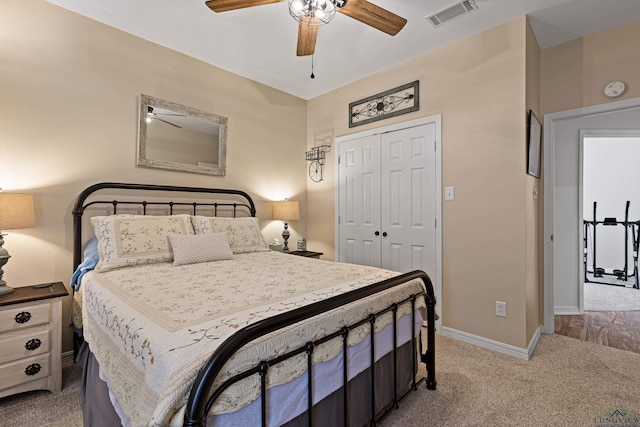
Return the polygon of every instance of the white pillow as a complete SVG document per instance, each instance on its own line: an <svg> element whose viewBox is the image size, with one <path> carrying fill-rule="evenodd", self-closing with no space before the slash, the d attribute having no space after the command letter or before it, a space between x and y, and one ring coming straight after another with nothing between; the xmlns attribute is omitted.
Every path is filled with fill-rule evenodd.
<svg viewBox="0 0 640 427"><path fill-rule="evenodd" d="M206 262L233 259L233 253L229 245L226 233L215 233L211 234L190 235L172 234L168 235L174 257L174 266Z"/></svg>
<svg viewBox="0 0 640 427"><path fill-rule="evenodd" d="M90 218L98 241L98 250L99 260L95 270L100 272L128 266L172 261L172 255L168 240L168 234L194 234L189 215L161 216L131 215L99 216Z"/></svg>
<svg viewBox="0 0 640 427"><path fill-rule="evenodd" d="M268 251L269 249L259 228L258 219L254 217L238 218L208 217L200 216L192 216L192 221L194 228L196 234L206 234L226 232L229 244L234 254L264 251Z"/></svg>

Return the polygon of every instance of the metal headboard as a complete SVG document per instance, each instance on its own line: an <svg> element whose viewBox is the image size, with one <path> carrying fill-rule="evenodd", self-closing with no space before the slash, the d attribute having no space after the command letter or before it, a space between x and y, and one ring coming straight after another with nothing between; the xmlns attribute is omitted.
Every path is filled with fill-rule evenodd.
<svg viewBox="0 0 640 427"><path fill-rule="evenodd" d="M83 190L77 198L72 211L73 219L73 271L82 261L83 245L82 232L82 216L87 207L97 205L110 205L115 215L119 205L127 205L142 206L143 215L147 213L147 206L167 206L171 215L175 206L188 206L192 208L192 212L195 216L197 207L212 207L215 217L219 207L231 207L235 218L238 208L247 210L254 218L256 214L255 205L251 197L245 192L238 190L197 187L175 186L146 184L103 182L92 185ZM133 201L129 200L92 200L85 204L86 200L96 192L105 189L141 190L155 192L195 193L206 194L224 194L236 196L240 198L239 202L226 201L222 202L209 201L205 200L189 202L176 202L168 200L148 200Z"/></svg>

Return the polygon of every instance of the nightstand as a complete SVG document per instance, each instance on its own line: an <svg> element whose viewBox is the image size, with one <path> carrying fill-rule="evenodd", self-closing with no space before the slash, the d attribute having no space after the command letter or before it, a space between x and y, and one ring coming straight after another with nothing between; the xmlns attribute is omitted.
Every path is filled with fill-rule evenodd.
<svg viewBox="0 0 640 427"><path fill-rule="evenodd" d="M45 389L55 392L61 391L62 381L61 358L61 334L62 300L68 293L62 282L56 282L44 287L23 287L15 288L13 293L0 296L0 398L21 392Z"/></svg>
<svg viewBox="0 0 640 427"><path fill-rule="evenodd" d="M289 254L294 255L306 257L319 259L319 257L324 254L320 252L304 251L290 251Z"/></svg>

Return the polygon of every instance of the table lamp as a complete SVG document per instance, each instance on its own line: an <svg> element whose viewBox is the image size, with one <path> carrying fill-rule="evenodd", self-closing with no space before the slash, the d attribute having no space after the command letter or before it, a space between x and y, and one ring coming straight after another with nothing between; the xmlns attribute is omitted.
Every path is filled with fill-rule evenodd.
<svg viewBox="0 0 640 427"><path fill-rule="evenodd" d="M284 241L283 246L283 252L289 252L288 241L290 234L287 221L298 220L299 218L299 203L296 201L290 201L285 199L284 201L277 201L273 202L273 219L284 221L284 229L282 235Z"/></svg>
<svg viewBox="0 0 640 427"><path fill-rule="evenodd" d="M8 294L14 291L8 286L2 277L4 272L2 268L8 261L10 256L7 250L2 247L4 243L2 230L6 230L30 228L35 226L35 215L34 211L33 198L31 194L9 193L0 192L0 295Z"/></svg>

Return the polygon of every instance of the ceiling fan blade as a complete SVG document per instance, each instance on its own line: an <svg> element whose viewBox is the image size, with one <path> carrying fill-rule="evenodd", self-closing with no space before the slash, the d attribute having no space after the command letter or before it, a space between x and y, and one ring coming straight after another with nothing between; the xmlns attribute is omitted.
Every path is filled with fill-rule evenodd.
<svg viewBox="0 0 640 427"><path fill-rule="evenodd" d="M393 36L397 34L406 24L407 20L365 0L348 0L345 6L337 8L338 11L350 17L370 26Z"/></svg>
<svg viewBox="0 0 640 427"><path fill-rule="evenodd" d="M285 0L209 0L205 2L208 7L215 12L222 12L245 8L270 4L280 2Z"/></svg>
<svg viewBox="0 0 640 427"><path fill-rule="evenodd" d="M316 39L317 39L318 25L309 19L317 21L317 17L309 18L301 17L299 22L297 52L297 56L304 56L313 55L315 51Z"/></svg>
<svg viewBox="0 0 640 427"><path fill-rule="evenodd" d="M177 125L166 120L162 119L158 117L153 117L153 120L157 120L164 123L172 126L178 128L182 128L181 126Z"/></svg>

